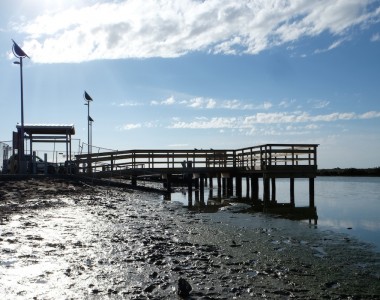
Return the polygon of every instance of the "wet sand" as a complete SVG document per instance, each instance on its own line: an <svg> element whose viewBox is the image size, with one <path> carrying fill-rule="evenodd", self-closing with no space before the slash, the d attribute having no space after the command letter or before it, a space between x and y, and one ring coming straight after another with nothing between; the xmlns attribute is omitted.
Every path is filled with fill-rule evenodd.
<svg viewBox="0 0 380 300"><path fill-rule="evenodd" d="M345 236L319 230L302 222L270 217L260 214L239 213L238 206L230 207L214 214L198 213L186 209L179 204L163 200L160 195L138 191L89 185L74 181L70 182L56 179L37 179L18 181L0 181L0 299L177 299L179 290L185 292L183 286L178 285L180 277L190 284L191 290L188 299L364 299L380 299L380 255L368 246Z"/></svg>

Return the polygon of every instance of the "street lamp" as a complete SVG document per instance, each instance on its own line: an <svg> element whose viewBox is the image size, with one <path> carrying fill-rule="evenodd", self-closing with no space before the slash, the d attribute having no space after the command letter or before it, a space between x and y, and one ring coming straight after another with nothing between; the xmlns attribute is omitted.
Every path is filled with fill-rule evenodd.
<svg viewBox="0 0 380 300"><path fill-rule="evenodd" d="M13 44L12 50L15 57L20 58L18 59L20 60L13 63L16 64L20 65L20 75L21 97L21 128L18 148L19 156L18 154L19 166L19 170L20 174L25 172L24 150L24 117L23 84L23 73L22 69L23 63L23 58L27 57L30 58L12 38Z"/></svg>
<svg viewBox="0 0 380 300"><path fill-rule="evenodd" d="M88 154L92 153L91 152L91 148L90 146L92 142L92 137L90 141L90 126L93 121L93 120L90 116L90 101L94 101L93 100L89 94L85 91L84 92L84 100L87 102L84 104L88 106L88 115L87 119L88 123Z"/></svg>

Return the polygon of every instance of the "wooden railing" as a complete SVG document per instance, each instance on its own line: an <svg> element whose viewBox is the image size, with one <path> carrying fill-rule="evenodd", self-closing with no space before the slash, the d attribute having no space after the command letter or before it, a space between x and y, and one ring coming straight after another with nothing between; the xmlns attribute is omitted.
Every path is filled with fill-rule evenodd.
<svg viewBox="0 0 380 300"><path fill-rule="evenodd" d="M184 150L136 150L118 151L76 155L76 162L79 168L83 172L116 171L130 169L136 169L143 168L149 170L193 168L239 168L247 170L264 170L269 166L296 166L300 165L317 166L317 144L266 144L257 146L233 150L215 150L211 149L207 150L202 149Z"/></svg>

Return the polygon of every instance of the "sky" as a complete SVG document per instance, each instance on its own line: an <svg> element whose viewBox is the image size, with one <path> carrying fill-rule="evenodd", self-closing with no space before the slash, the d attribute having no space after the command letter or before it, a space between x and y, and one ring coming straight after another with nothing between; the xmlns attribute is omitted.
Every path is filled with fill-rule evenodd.
<svg viewBox="0 0 380 300"><path fill-rule="evenodd" d="M0 141L10 141L17 122L21 124L20 70L12 51L13 38L29 57L23 59L24 105L25 124L74 124L76 131L73 143L73 152L87 149L87 110L83 96L85 90L94 99L90 104L90 116L94 121L92 125L92 151L143 149L236 149L271 143L305 143L318 144L318 164L319 168L380 167L380 0L287 0L117 0L113 1L89 0L68 1L64 0L0 0ZM42 144L41 150L52 151L54 145Z"/></svg>

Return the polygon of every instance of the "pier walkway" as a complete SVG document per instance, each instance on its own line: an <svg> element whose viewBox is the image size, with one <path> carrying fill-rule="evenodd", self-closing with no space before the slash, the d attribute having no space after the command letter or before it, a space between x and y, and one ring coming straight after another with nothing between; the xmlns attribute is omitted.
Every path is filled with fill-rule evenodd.
<svg viewBox="0 0 380 300"><path fill-rule="evenodd" d="M195 149L191 150L128 150L76 155L76 161L79 173L97 178L112 177L128 178L132 180L132 184L136 185L138 180L161 179L170 193L172 181L181 179L187 182L190 196L194 185L202 191L208 178L211 186L213 178L217 178L218 188L230 195L234 189L238 198L242 193L242 179L247 178L247 194L250 194L254 203L259 201L259 178L262 178L263 186L263 199L264 207L276 203L276 178L289 178L290 186L290 206L295 207L294 190L294 178L309 178L309 201L310 207L314 207L314 180L317 170L317 144L267 144L234 150ZM232 187L235 181L235 188Z"/></svg>

